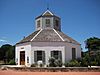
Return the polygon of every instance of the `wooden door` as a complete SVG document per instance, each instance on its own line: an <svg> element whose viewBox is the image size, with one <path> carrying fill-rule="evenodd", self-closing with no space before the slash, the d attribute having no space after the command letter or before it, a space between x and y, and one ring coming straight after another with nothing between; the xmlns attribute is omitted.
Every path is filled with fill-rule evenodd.
<svg viewBox="0 0 100 75"><path fill-rule="evenodd" d="M25 65L25 51L20 51L20 65Z"/></svg>

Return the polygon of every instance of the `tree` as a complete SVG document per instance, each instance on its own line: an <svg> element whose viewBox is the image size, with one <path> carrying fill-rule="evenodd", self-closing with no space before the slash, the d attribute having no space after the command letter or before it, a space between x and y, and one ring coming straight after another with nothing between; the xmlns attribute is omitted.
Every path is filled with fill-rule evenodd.
<svg viewBox="0 0 100 75"><path fill-rule="evenodd" d="M10 60L15 58L15 46L13 46L9 44L4 44L6 45L2 45L0 49L0 60L2 60L6 63L10 61Z"/></svg>
<svg viewBox="0 0 100 75"><path fill-rule="evenodd" d="M10 46L8 50L6 52L6 57L8 62L12 59L14 59L15 55L15 53L14 46Z"/></svg>
<svg viewBox="0 0 100 75"><path fill-rule="evenodd" d="M100 38L95 37L91 37L93 38L90 38L85 41L86 45L85 47L89 50L94 50L92 51L100 50Z"/></svg>
<svg viewBox="0 0 100 75"><path fill-rule="evenodd" d="M3 50L0 48L0 60L2 60L4 56Z"/></svg>
<svg viewBox="0 0 100 75"><path fill-rule="evenodd" d="M84 52L83 52L81 64L81 66L86 67L88 66L89 62L89 55L88 51Z"/></svg>
<svg viewBox="0 0 100 75"><path fill-rule="evenodd" d="M92 65L100 65L98 63L100 62L98 58L100 57L100 38L94 37L90 37L92 38L88 38L85 42L86 46L84 46L88 49L89 57L89 63L90 67ZM90 63L90 61L91 61L91 62Z"/></svg>

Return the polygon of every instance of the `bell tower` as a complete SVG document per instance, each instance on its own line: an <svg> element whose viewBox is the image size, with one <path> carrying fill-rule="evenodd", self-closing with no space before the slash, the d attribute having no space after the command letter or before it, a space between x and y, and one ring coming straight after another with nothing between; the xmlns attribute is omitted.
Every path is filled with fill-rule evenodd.
<svg viewBox="0 0 100 75"><path fill-rule="evenodd" d="M61 21L59 17L53 14L52 12L47 9L43 14L35 18L36 30L36 31L42 29L54 29L60 31L61 31L61 22L59 21Z"/></svg>

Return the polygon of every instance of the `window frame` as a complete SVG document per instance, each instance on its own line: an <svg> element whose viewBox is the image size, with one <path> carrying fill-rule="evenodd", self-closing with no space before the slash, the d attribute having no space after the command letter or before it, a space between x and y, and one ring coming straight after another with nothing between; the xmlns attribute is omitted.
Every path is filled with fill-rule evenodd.
<svg viewBox="0 0 100 75"><path fill-rule="evenodd" d="M76 48L72 48L72 59L76 59Z"/></svg>
<svg viewBox="0 0 100 75"><path fill-rule="evenodd" d="M51 23L50 19L45 19L45 23L46 27L52 27L50 25Z"/></svg>
<svg viewBox="0 0 100 75"><path fill-rule="evenodd" d="M53 50L52 52L51 50L51 57L55 57L53 58L58 59L62 60L62 51L57 50ZM58 53L55 53L56 52Z"/></svg>
<svg viewBox="0 0 100 75"><path fill-rule="evenodd" d="M39 20L37 20L37 28L38 28L42 25L40 23L42 22Z"/></svg>

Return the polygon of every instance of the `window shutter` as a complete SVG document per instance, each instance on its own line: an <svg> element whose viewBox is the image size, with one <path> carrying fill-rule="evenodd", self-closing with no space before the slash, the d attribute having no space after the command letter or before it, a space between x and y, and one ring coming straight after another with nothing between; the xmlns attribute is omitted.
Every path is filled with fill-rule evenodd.
<svg viewBox="0 0 100 75"><path fill-rule="evenodd" d="M51 51L51 57L55 57L53 55L53 51Z"/></svg>
<svg viewBox="0 0 100 75"><path fill-rule="evenodd" d="M42 51L42 60L44 64L45 62L45 51Z"/></svg>
<svg viewBox="0 0 100 75"><path fill-rule="evenodd" d="M34 61L36 64L37 60L37 51L34 51Z"/></svg>
<svg viewBox="0 0 100 75"><path fill-rule="evenodd" d="M62 62L62 53L63 52L59 51L58 57Z"/></svg>
<svg viewBox="0 0 100 75"><path fill-rule="evenodd" d="M72 48L72 59L76 59L76 48Z"/></svg>

